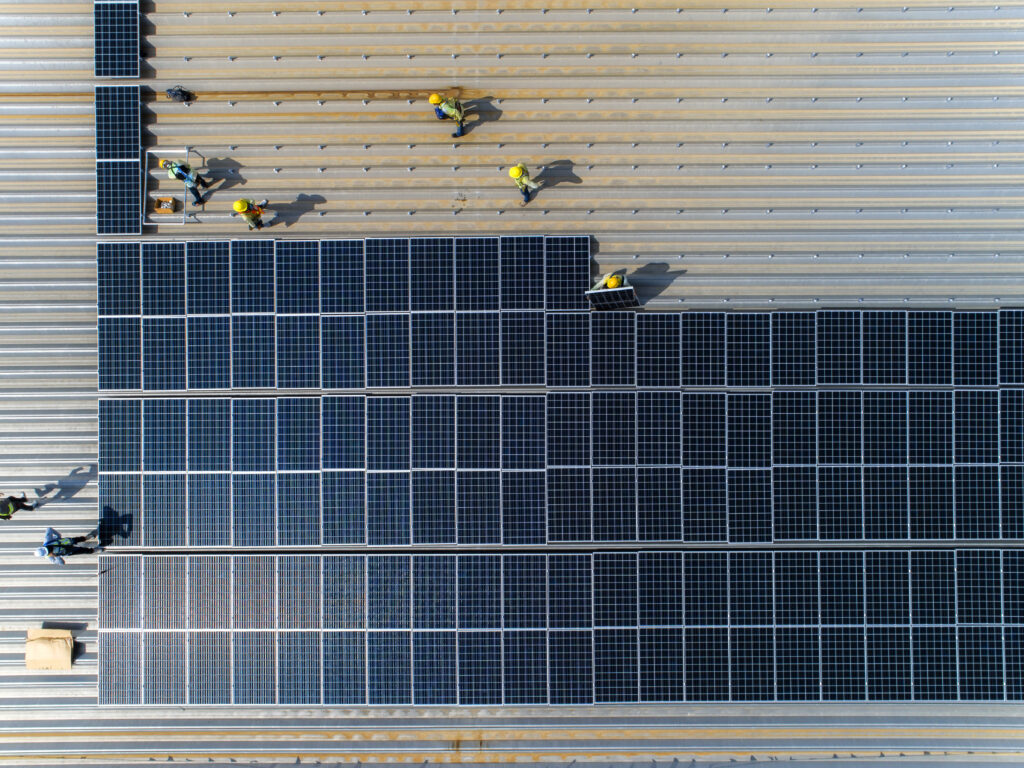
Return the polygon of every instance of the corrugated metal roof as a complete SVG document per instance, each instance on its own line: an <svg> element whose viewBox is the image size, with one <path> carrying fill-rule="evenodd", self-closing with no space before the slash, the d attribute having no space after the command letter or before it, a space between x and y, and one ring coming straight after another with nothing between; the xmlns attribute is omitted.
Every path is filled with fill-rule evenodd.
<svg viewBox="0 0 1024 768"><path fill-rule="evenodd" d="M1021 3L893 4L875 0L818 7L802 2L706 4L659 0L246 0L160 0L144 4L145 84L156 92L180 82L201 96L191 108L154 98L146 104L146 141L162 153L192 145L211 176L226 178L194 223L154 227L146 238L246 236L228 212L235 195L284 203L284 220L266 234L301 237L538 232L595 234L599 270L628 267L647 306L1010 305L1023 303L1019 181L1024 164ZM915 756L939 743L954 759L967 747L1001 752L1021 744L1018 706L585 708L557 710L248 710L211 716L193 709L97 710L95 703L95 570L91 562L45 567L29 554L47 524L69 533L87 530L96 522L96 394L91 2L24 0L0 3L0 296L7 311L0 323L0 488L16 492L64 481L64 497L3 524L0 546L0 759L40 763L127 764L168 757L292 762L296 758L467 762L686 759L708 753L744 759L889 749ZM28 673L21 663L23 631L44 621L75 627L82 651L71 673ZM431 115L425 96L450 85L477 108L480 121L457 144ZM535 202L522 209L504 168L521 159L550 182ZM545 728L543 738L495 741L480 725ZM182 192L153 172L152 188ZM643 726L655 721L676 729L669 735Z"/></svg>

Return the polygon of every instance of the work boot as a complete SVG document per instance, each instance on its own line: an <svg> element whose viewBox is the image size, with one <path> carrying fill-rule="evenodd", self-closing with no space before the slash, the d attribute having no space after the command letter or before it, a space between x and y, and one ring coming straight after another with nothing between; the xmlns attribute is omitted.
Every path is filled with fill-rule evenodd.
<svg viewBox="0 0 1024 768"><path fill-rule="evenodd" d="M265 207L268 203L268 199L265 199L257 203L257 206L261 208Z"/></svg>

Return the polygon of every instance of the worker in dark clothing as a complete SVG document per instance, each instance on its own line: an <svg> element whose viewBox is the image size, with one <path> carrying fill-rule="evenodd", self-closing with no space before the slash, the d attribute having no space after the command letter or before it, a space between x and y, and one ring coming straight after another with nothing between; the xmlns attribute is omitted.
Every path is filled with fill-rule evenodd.
<svg viewBox="0 0 1024 768"><path fill-rule="evenodd" d="M456 122L457 128L456 132L452 134L452 137L461 137L464 132L464 123L465 111L463 106L459 100L454 97L443 98L440 94L435 93L430 95L429 99L429 103L434 106L435 114L438 119L451 119Z"/></svg>
<svg viewBox="0 0 1024 768"><path fill-rule="evenodd" d="M96 532L94 531L82 536L70 537L63 537L54 528L48 528L45 533L43 545L35 550L36 556L47 558L49 562L58 565L65 565L64 558L79 554L89 554L102 550L98 545L93 548L76 546L81 543L96 538Z"/></svg>
<svg viewBox="0 0 1024 768"><path fill-rule="evenodd" d="M203 195L198 190L198 186L205 188L209 187L209 182L204 179L188 165L184 163L177 163L170 160L163 159L158 162L161 168L167 170L169 178L182 181L192 194L196 205L201 205L204 201Z"/></svg>
<svg viewBox="0 0 1024 768"><path fill-rule="evenodd" d="M27 494L23 493L22 497L8 496L4 498L0 503L0 519L4 520L8 520L12 518L14 513L19 510L33 510L35 505L27 503Z"/></svg>

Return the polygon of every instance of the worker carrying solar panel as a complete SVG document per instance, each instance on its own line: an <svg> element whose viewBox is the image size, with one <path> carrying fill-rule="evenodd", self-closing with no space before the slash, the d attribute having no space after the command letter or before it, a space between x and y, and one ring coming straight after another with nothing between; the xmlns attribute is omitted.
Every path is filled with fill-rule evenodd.
<svg viewBox="0 0 1024 768"><path fill-rule="evenodd" d="M177 163L173 161L165 159L160 159L159 164L160 168L167 170L169 179L175 179L183 182L188 190L192 193L196 205L201 205L204 201L203 195L199 193L198 186L205 188L209 187L209 182L201 177L199 174L186 163Z"/></svg>
<svg viewBox="0 0 1024 768"><path fill-rule="evenodd" d="M234 211L239 214L245 219L249 226L250 232L254 229L259 230L263 228L264 224L262 220L262 215L265 207L268 203L267 198L257 203L247 199L238 199L233 205Z"/></svg>
<svg viewBox="0 0 1024 768"><path fill-rule="evenodd" d="M436 118L442 120L447 119L451 119L455 121L457 126L456 132L452 134L452 137L461 137L464 132L464 127L465 109L459 100L454 97L443 98L440 94L434 93L429 96L429 103L434 106Z"/></svg>

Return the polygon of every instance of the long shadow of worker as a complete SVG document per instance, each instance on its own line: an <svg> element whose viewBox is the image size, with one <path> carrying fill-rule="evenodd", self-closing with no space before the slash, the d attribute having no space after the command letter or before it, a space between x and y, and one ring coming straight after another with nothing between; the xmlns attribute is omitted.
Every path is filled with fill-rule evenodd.
<svg viewBox="0 0 1024 768"><path fill-rule="evenodd" d="M542 185L541 191L552 188L562 183L580 184L583 180L574 173L574 163L567 158L546 163L541 171L534 180Z"/></svg>
<svg viewBox="0 0 1024 768"><path fill-rule="evenodd" d="M473 132L478 125L499 120L503 112L493 103L494 97L489 96L474 99L463 102L466 118L464 125L464 136Z"/></svg>
<svg viewBox="0 0 1024 768"><path fill-rule="evenodd" d="M294 202L268 205L267 207L275 212L274 218L269 222L268 226L272 226L280 222L289 227L295 223L305 214L313 210L317 204L325 203L326 199L320 195L308 195L303 193L298 196Z"/></svg>
<svg viewBox="0 0 1024 768"><path fill-rule="evenodd" d="M96 477L97 465L78 466L70 472L68 476L56 482L46 484L34 490L39 499L35 505L38 506L58 501L70 500L83 488Z"/></svg>
<svg viewBox="0 0 1024 768"><path fill-rule="evenodd" d="M108 505L103 507L96 530L100 545L104 547L110 546L116 538L121 538L126 544L131 542L133 527L133 515L129 513L120 513L112 507Z"/></svg>
<svg viewBox="0 0 1024 768"><path fill-rule="evenodd" d="M248 182L241 174L242 165L232 158L211 158L206 161L207 170L205 176L211 181L211 188L216 181L223 181L220 185L216 187L216 191L223 191L238 185L244 185Z"/></svg>
<svg viewBox="0 0 1024 768"><path fill-rule="evenodd" d="M629 283L634 286L638 301L642 305L661 294L671 283L677 277L685 273L686 269L670 270L668 264L664 262L648 263L628 274Z"/></svg>

